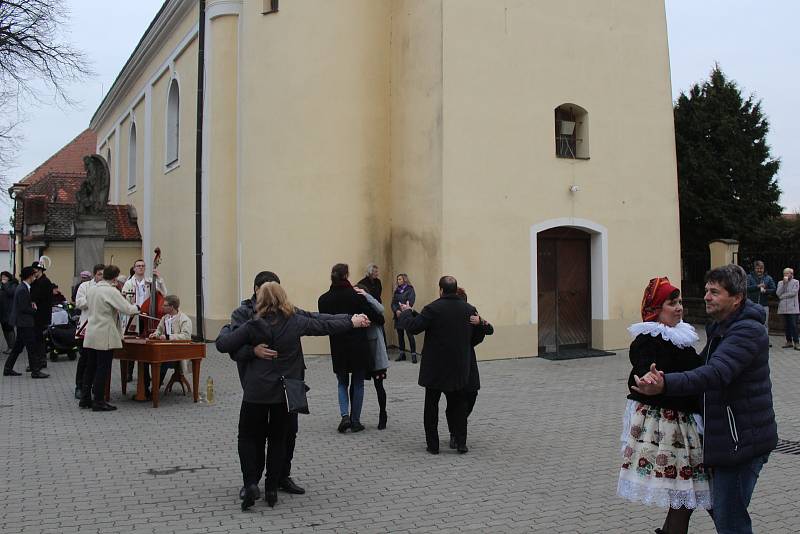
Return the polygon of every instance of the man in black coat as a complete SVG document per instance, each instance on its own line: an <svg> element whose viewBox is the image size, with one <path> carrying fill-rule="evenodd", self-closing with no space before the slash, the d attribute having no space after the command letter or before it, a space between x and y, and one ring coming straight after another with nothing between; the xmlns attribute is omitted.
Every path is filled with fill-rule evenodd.
<svg viewBox="0 0 800 534"><path fill-rule="evenodd" d="M372 369L372 355L365 329L354 329L343 334L329 336L331 351L333 370L337 377L341 420L337 431L344 433L349 428L354 432L359 432L365 428L360 422L360 417L364 392L363 382L367 373ZM331 272L331 288L318 298L318 308L321 313L336 314L365 314L373 325L384 325L385 319L370 306L364 297L356 293L349 281L349 268L347 264L335 264ZM348 391L350 378L352 378L352 388Z"/></svg>
<svg viewBox="0 0 800 534"><path fill-rule="evenodd" d="M14 303L11 315L12 322L17 328L17 338L14 346L4 366L4 376L17 376L21 374L13 369L17 359L23 348L27 350L31 374L31 378L49 378L48 374L41 372L43 355L38 346L35 332L35 320L36 306L31 299L31 286L35 277L34 269L30 267L24 267L21 273L22 282L18 286L14 296Z"/></svg>
<svg viewBox="0 0 800 534"><path fill-rule="evenodd" d="M478 314L475 309L457 295L458 284L453 276L444 276L439 280L440 298L424 307L421 313L417 314L405 303L401 304L401 313L397 321L397 325L415 335L426 331L419 376L419 385L425 388L424 423L428 453L439 454L438 419L438 405L442 392L446 396L449 410L452 415L452 429L459 454L469 452L466 444L467 432L467 397L464 391L469 382L473 327L470 323L470 317Z"/></svg>
<svg viewBox="0 0 800 534"><path fill-rule="evenodd" d="M379 268L375 263L370 263L367 267L366 276L359 281L356 285L364 287L368 293L380 303L382 302L381 298L382 290L382 284L379 278Z"/></svg>
<svg viewBox="0 0 800 534"><path fill-rule="evenodd" d="M43 367L47 367L45 353L44 332L50 324L52 319L53 289L54 285L46 275L46 269L42 263L38 262L34 262L31 266L36 273L34 281L31 285L31 298L36 307L36 312L34 318L34 332L36 339L38 348L42 351L41 358L43 363Z"/></svg>

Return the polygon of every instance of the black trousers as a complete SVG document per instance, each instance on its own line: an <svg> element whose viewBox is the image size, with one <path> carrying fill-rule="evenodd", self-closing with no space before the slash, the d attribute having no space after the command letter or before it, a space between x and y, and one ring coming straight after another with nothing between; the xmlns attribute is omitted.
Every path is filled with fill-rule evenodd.
<svg viewBox="0 0 800 534"><path fill-rule="evenodd" d="M478 391L463 391L462 393L465 404L464 408L465 410L465 417L468 419L472 412L478 395ZM454 427L454 415L449 400L445 411L448 425L449 433L453 436L455 436Z"/></svg>
<svg viewBox="0 0 800 534"><path fill-rule="evenodd" d="M3 333L7 346L8 353L11 351L15 343L15 334L14 327L7 323L2 323L2 327Z"/></svg>
<svg viewBox="0 0 800 534"><path fill-rule="evenodd" d="M416 354L416 345L414 336L409 332L405 330L400 329L396 329L398 336L398 344L400 352L403 353L405 352L405 342L404 335L407 335L409 342L409 347L412 353Z"/></svg>
<svg viewBox="0 0 800 534"><path fill-rule="evenodd" d="M241 406L238 430L238 449L244 485L258 484L266 465L266 490L276 490L285 468L286 444L290 426L290 418L285 403L273 404L260 404L243 401ZM267 450L265 455L265 446Z"/></svg>
<svg viewBox="0 0 800 534"><path fill-rule="evenodd" d="M467 400L464 391L448 392L426 387L424 410L424 424L427 446L432 449L439 450L438 421L439 401L443 392L447 400L447 409L451 414L447 422L452 425L451 432L455 438L457 444L465 444L467 437Z"/></svg>
<svg viewBox="0 0 800 534"><path fill-rule="evenodd" d="M79 357L77 362L76 375L76 388L83 390L84 386L84 376L88 359L85 349L81 348L79 353Z"/></svg>
<svg viewBox="0 0 800 534"><path fill-rule="evenodd" d="M39 345L38 345L35 327L18 327L15 342L11 351L5 363L4 369L8 371L12 370L20 353L23 349L27 350L29 365L32 372L40 371L43 366L43 354Z"/></svg>
<svg viewBox="0 0 800 534"><path fill-rule="evenodd" d="M84 348L87 357L82 389L82 398L88 400L93 397L94 402L105 402L105 389L107 380L111 372L111 367L113 359L113 350L99 350L88 348Z"/></svg>
<svg viewBox="0 0 800 534"><path fill-rule="evenodd" d="M286 441L286 446L284 468L279 481L291 476L291 468L298 430L298 414L294 413L289 415L289 426Z"/></svg>

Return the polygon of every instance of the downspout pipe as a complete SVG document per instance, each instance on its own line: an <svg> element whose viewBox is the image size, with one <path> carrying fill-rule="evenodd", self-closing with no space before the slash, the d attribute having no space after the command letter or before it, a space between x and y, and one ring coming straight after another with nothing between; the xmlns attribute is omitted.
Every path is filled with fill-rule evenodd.
<svg viewBox="0 0 800 534"><path fill-rule="evenodd" d="M203 240L202 211L202 201L203 191L202 187L203 135L204 81L205 65L204 50L205 34L206 4L205 0L199 0L198 43L197 98L196 137L196 183L195 206L195 224L196 228L195 243L196 306L197 338L201 341L205 341L204 316L203 268L203 255L202 244Z"/></svg>

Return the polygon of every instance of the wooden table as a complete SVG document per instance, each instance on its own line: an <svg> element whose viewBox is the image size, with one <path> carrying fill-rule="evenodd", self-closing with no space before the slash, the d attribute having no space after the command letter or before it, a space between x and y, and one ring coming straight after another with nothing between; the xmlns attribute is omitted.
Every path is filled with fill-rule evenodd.
<svg viewBox="0 0 800 534"><path fill-rule="evenodd" d="M160 340L136 338L124 338L123 343L123 348L114 350L114 358L120 360L121 379L123 395L127 393L128 363L134 361L138 363L138 372L136 400L146 401L144 376L146 364L150 364L152 369L152 400L154 409L159 406L160 372L162 363L184 360L191 360L192 364L193 385L192 390L194 402L198 402L199 394L199 386L200 364L206 353L206 347L204 343L179 340ZM110 391L110 374L106 391Z"/></svg>

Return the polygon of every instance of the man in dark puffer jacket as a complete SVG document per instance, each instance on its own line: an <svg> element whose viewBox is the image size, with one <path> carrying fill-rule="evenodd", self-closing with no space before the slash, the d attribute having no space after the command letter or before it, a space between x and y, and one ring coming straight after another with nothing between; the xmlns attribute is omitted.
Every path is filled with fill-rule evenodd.
<svg viewBox="0 0 800 534"><path fill-rule="evenodd" d="M776 446L778 438L772 399L767 332L764 326L764 310L746 298L746 272L736 264L712 269L706 276L705 297L706 311L714 321L706 327L707 343L701 355L707 363L691 371L664 374L651 367L651 372L637 382L636 390L648 395L661 393L672 396L704 395L704 464L713 467L712 483L713 517L718 534L752 533L751 520L747 511L761 468L767 462L769 454Z"/></svg>

